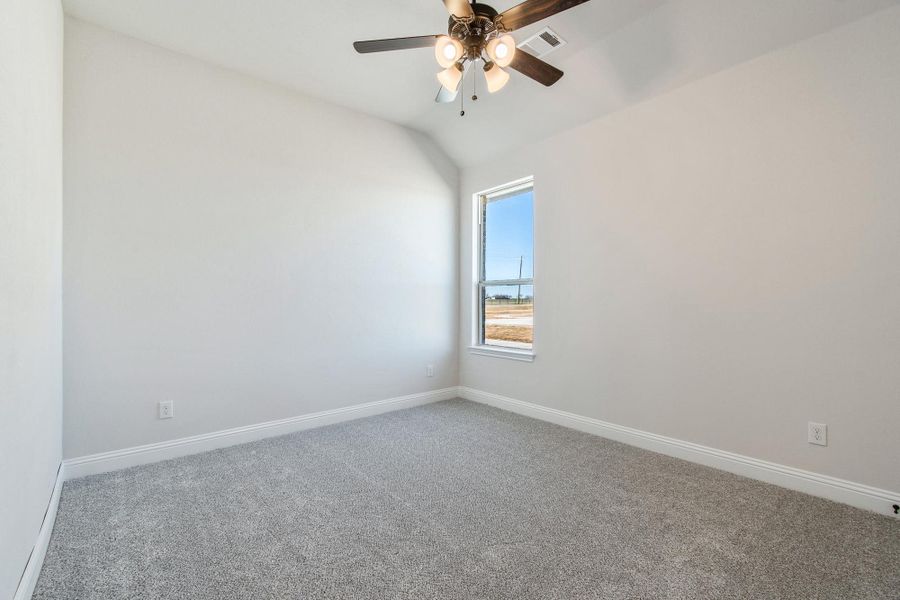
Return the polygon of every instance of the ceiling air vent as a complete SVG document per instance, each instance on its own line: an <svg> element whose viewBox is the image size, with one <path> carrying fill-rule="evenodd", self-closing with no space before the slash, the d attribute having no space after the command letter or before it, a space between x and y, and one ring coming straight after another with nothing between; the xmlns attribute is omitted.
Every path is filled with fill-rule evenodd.
<svg viewBox="0 0 900 600"><path fill-rule="evenodd" d="M518 47L535 56L541 58L553 51L565 45L566 41L564 40L549 27L545 27L536 34L522 42Z"/></svg>

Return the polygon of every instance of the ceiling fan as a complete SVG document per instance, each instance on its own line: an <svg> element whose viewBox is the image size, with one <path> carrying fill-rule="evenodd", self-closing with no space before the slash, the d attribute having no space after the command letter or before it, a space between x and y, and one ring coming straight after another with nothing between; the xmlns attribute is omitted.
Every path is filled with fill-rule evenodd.
<svg viewBox="0 0 900 600"><path fill-rule="evenodd" d="M510 32L574 7L589 0L527 0L501 13L486 4L464 0L442 0L450 14L447 35L433 35L360 41L354 42L353 46L358 53L369 53L395 50L434 47L437 62L444 69L436 75L441 85L436 102L454 101L464 75L470 66L480 60L484 63L483 70L489 93L497 92L505 86L511 76L503 68L509 67L546 86L551 86L563 76L563 71L518 48ZM472 100L477 100L477 96L473 94Z"/></svg>

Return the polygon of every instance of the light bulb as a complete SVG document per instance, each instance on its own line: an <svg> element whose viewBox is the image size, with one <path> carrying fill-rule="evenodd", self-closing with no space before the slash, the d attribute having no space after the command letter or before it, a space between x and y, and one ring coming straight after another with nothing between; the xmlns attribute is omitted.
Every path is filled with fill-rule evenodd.
<svg viewBox="0 0 900 600"><path fill-rule="evenodd" d="M494 63L486 63L484 67L485 77L487 83L488 91L491 93L495 93L504 87L510 78L510 75Z"/></svg>
<svg viewBox="0 0 900 600"><path fill-rule="evenodd" d="M451 92L455 92L458 87L463 75L462 70L458 63L453 63L451 66L437 74L437 78L444 88Z"/></svg>
<svg viewBox="0 0 900 600"><path fill-rule="evenodd" d="M444 35L438 37L435 46L435 56L438 63L444 68L448 68L455 63L462 57L463 51L463 45L457 40Z"/></svg>
<svg viewBox="0 0 900 600"><path fill-rule="evenodd" d="M509 33L493 39L488 43L486 50L491 60L500 67L506 67L510 65L514 57L516 49L515 41Z"/></svg>

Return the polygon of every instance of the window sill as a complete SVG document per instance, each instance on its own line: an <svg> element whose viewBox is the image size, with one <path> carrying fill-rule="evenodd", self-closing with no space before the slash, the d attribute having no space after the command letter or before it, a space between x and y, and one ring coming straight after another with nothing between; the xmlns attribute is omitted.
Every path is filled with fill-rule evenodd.
<svg viewBox="0 0 900 600"><path fill-rule="evenodd" d="M535 356L533 351L529 350L510 348L505 348L494 346L476 345L468 347L470 354L481 355L527 362L533 362Z"/></svg>

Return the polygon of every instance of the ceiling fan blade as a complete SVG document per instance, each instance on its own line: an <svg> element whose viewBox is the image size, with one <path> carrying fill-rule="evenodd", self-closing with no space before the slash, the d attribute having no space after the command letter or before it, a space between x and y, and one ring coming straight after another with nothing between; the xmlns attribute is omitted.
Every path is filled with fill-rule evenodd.
<svg viewBox="0 0 900 600"><path fill-rule="evenodd" d="M440 86L439 90L435 98L435 103L452 103L457 97L458 93L458 89L455 91L451 91L447 90L444 86Z"/></svg>
<svg viewBox="0 0 900 600"><path fill-rule="evenodd" d="M470 18L474 16L474 12L471 6L467 0L443 0L444 3L449 13L458 18Z"/></svg>
<svg viewBox="0 0 900 600"><path fill-rule="evenodd" d="M564 75L564 72L526 52L519 48L516 51L512 61L508 66L546 86L550 86L557 82Z"/></svg>
<svg viewBox="0 0 900 600"><path fill-rule="evenodd" d="M367 53L409 49L431 47L435 46L438 35L421 36L361 41L357 41L353 43L354 49L359 53Z"/></svg>
<svg viewBox="0 0 900 600"><path fill-rule="evenodd" d="M499 14L504 28L510 32L574 7L589 0L527 0Z"/></svg>

